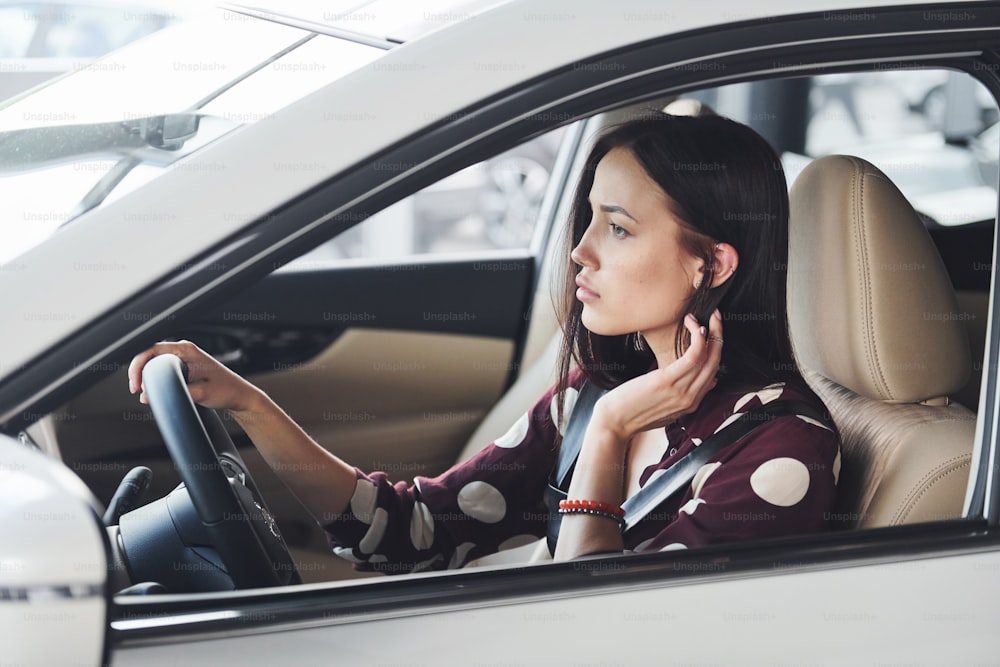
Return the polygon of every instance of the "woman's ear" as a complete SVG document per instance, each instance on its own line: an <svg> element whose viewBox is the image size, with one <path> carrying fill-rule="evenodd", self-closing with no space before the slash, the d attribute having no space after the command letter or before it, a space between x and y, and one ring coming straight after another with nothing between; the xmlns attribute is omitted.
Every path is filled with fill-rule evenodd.
<svg viewBox="0 0 1000 667"><path fill-rule="evenodd" d="M738 267L739 261L739 256L735 248L731 245L727 243L716 243L713 250L714 270L711 288L715 288L724 283L732 277ZM705 269L704 265L699 271L696 287L700 285L704 277Z"/></svg>

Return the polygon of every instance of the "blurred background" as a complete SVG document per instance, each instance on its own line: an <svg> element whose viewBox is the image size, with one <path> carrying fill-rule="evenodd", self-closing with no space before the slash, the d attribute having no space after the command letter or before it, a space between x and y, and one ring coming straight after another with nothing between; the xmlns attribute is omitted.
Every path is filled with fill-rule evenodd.
<svg viewBox="0 0 1000 667"><path fill-rule="evenodd" d="M56 76L87 65L96 58L194 14L204 3L191 0L180 0L172 2L143 0L92 0L84 2L36 2L13 0L0 0L0 102Z"/></svg>

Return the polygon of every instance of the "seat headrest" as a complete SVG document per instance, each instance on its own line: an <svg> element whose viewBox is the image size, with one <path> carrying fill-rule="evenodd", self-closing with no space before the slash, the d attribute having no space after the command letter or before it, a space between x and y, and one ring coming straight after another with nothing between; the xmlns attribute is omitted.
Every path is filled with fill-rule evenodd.
<svg viewBox="0 0 1000 667"><path fill-rule="evenodd" d="M935 402L960 389L966 381L971 368L968 342L951 283L941 259L921 219L893 183L879 169L857 157L835 155L815 160L800 173L790 193L788 303L790 333L798 363L861 395L890 402Z"/></svg>

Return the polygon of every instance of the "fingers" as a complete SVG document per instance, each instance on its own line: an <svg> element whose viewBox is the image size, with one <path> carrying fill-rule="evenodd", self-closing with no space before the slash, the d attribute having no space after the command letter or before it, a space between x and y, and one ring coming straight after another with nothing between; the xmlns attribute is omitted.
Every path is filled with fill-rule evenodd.
<svg viewBox="0 0 1000 667"><path fill-rule="evenodd" d="M722 320L720 311L717 309L712 312L709 322L708 331L710 340L714 337L721 346L723 332L722 327Z"/></svg>
<svg viewBox="0 0 1000 667"><path fill-rule="evenodd" d="M151 348L135 356L130 363L127 373L129 393L133 394L138 390L141 385L141 372L142 368L155 354Z"/></svg>
<svg viewBox="0 0 1000 667"><path fill-rule="evenodd" d="M716 383L716 377L721 361L722 339L722 320L720 312L716 309L711 316L707 327L698 325L693 315L689 314L684 318L684 325L688 330L691 342L681 359L683 366L683 373L677 378L678 382L683 382L687 391L693 398L692 409L696 409L702 398Z"/></svg>
<svg viewBox="0 0 1000 667"><path fill-rule="evenodd" d="M713 335L708 328L699 324L693 315L689 313L685 317L683 323L690 336L690 342L688 348L679 359L686 373L694 377L698 375L709 361L712 348L717 347L713 344L709 344L709 336ZM714 320L710 319L710 328Z"/></svg>
<svg viewBox="0 0 1000 667"><path fill-rule="evenodd" d="M141 391L142 387L142 371L146 364L155 357L162 354L174 354L180 358L185 369L190 369L196 348L192 343L185 341L177 342L160 342L135 356L130 363L127 373L129 393L134 394L140 390L139 401L146 404L145 393ZM189 371L186 375L186 379L190 381Z"/></svg>
<svg viewBox="0 0 1000 667"><path fill-rule="evenodd" d="M682 324L690 335L690 344L683 354L673 362L632 379L613 389L600 400L599 405L609 416L605 421L619 425L611 428L621 439L628 440L636 433L668 424L680 416L697 410L705 396L715 385L721 359L722 319L718 309L712 315L707 326L701 326L691 314L684 317Z"/></svg>
<svg viewBox="0 0 1000 667"><path fill-rule="evenodd" d="M710 317L706 340L706 358L699 374L699 380L707 385L709 390L716 382L716 378L720 365L724 341L723 336L721 314L717 308Z"/></svg>

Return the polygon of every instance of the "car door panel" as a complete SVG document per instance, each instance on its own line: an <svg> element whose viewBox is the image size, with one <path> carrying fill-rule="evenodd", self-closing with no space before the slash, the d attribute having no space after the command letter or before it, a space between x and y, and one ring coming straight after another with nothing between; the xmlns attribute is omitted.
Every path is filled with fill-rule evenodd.
<svg viewBox="0 0 1000 667"><path fill-rule="evenodd" d="M191 636L199 637L200 659L216 662L235 650L251 650L260 662L337 652L357 664L369 659L393 663L432 653L447 664L469 654L469 646L489 646L491 661L504 664L558 664L568 650L565 642L550 642L552 637L572 633L574 650L596 664L663 664L663 655L671 656L667 664L781 664L796 655L815 656L816 664L868 664L877 656L883 664L970 664L982 661L995 644L991 623L998 578L982 576L996 568L996 543L964 553L948 552L970 538L939 524L937 534L918 536L911 530L911 551L899 551L900 538L887 551L879 539L838 545L814 543L785 544L781 559L772 550L756 561L751 547L687 554L681 552L573 563L534 565L512 571L489 569L434 578L418 575L408 578L405 598L387 581L368 582L356 588L303 592L295 604L259 597L228 608L229 619L198 618L194 604L161 605L158 611L170 622L155 630L128 615L143 608L142 600L129 601L115 627L121 632L115 664L169 664L182 657L191 660ZM497 642L498 631L517 627L518 642ZM407 637L391 646L379 645L379 637ZM830 635L850 635L850 641L829 642ZM441 641L442 633L462 639L456 644ZM625 643L607 640L608 634L629 637ZM730 641L714 641L721 628Z"/></svg>
<svg viewBox="0 0 1000 667"><path fill-rule="evenodd" d="M263 389L321 444L354 465L370 470L405 465L423 475L436 474L455 461L457 443L463 443L489 406L501 395L514 348L512 341L485 337L362 329L350 329L314 360L294 369L252 376L251 380ZM433 384L427 383L427 376L436 378Z"/></svg>
<svg viewBox="0 0 1000 667"><path fill-rule="evenodd" d="M335 267L325 270L275 272L230 300L212 306L172 337L192 340L265 389L322 444L361 468L408 466L422 474L435 475L450 464L484 414L502 392L512 374L529 314L534 265L530 258L508 256L501 260L435 262L394 266ZM66 459L106 503L129 463L149 465L167 460L150 412L128 393L124 367L115 371L54 413L58 441ZM170 473L151 492L177 483Z"/></svg>

